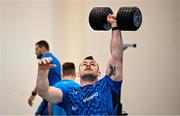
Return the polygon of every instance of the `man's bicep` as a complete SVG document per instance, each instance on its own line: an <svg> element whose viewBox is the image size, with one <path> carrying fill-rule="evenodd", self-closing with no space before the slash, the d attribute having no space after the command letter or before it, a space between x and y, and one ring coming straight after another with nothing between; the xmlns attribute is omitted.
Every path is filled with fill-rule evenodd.
<svg viewBox="0 0 180 116"><path fill-rule="evenodd" d="M60 103L61 102L63 97L63 93L62 90L55 87L49 87L48 94L46 98L45 99L51 103Z"/></svg>
<svg viewBox="0 0 180 116"><path fill-rule="evenodd" d="M107 75L111 77L111 79L115 81L119 81L123 79L123 69L122 71L123 66L122 59L115 59L111 58L107 66L106 73Z"/></svg>

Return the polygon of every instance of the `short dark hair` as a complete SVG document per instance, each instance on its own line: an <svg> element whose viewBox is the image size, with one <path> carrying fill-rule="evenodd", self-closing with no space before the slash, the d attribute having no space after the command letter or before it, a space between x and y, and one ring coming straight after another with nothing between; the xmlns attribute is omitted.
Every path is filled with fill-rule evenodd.
<svg viewBox="0 0 180 116"><path fill-rule="evenodd" d="M88 57L84 58L84 60L94 60L93 56L86 56Z"/></svg>
<svg viewBox="0 0 180 116"><path fill-rule="evenodd" d="M39 46L39 47L43 47L47 50L49 51L50 47L49 49L49 44L46 42L48 41L42 40L39 41L35 44Z"/></svg>
<svg viewBox="0 0 180 116"><path fill-rule="evenodd" d="M75 74L75 67L74 63L70 62L65 62L63 65L62 71L64 76L73 75Z"/></svg>

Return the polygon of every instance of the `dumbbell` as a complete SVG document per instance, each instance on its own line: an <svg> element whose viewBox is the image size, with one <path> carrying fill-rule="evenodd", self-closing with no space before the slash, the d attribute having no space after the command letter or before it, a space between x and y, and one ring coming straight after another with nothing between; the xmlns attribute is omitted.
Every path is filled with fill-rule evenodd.
<svg viewBox="0 0 180 116"><path fill-rule="evenodd" d="M141 26L142 20L142 15L140 9L136 7L120 7L117 13L117 24L119 29L125 31L135 31ZM112 28L110 23L107 22L107 17L109 14L113 14L113 11L108 7L95 7L90 11L89 18L89 23L91 27L95 30L110 30Z"/></svg>

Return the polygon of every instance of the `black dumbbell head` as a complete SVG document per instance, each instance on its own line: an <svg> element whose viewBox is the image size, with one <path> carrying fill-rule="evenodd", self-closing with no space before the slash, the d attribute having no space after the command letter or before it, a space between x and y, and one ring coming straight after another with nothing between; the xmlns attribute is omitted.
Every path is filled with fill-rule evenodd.
<svg viewBox="0 0 180 116"><path fill-rule="evenodd" d="M120 29L126 31L135 31L141 26L142 20L142 15L140 9L136 7L122 7L118 10L117 17L117 24Z"/></svg>
<svg viewBox="0 0 180 116"><path fill-rule="evenodd" d="M89 15L89 23L91 27L95 30L110 30L111 28L111 24L107 22L107 18L108 14L113 14L112 10L108 7L94 7L91 11Z"/></svg>

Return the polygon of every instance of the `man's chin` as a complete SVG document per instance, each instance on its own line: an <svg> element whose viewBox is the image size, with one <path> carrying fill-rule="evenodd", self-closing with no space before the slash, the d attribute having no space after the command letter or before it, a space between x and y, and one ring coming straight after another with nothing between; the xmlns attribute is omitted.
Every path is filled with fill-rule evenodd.
<svg viewBox="0 0 180 116"><path fill-rule="evenodd" d="M85 70L84 75L93 75L92 71L86 71Z"/></svg>
<svg viewBox="0 0 180 116"><path fill-rule="evenodd" d="M84 74L82 77L81 75L82 80L86 81L91 82L95 81L97 78L97 76L96 76L91 73L88 73Z"/></svg>

